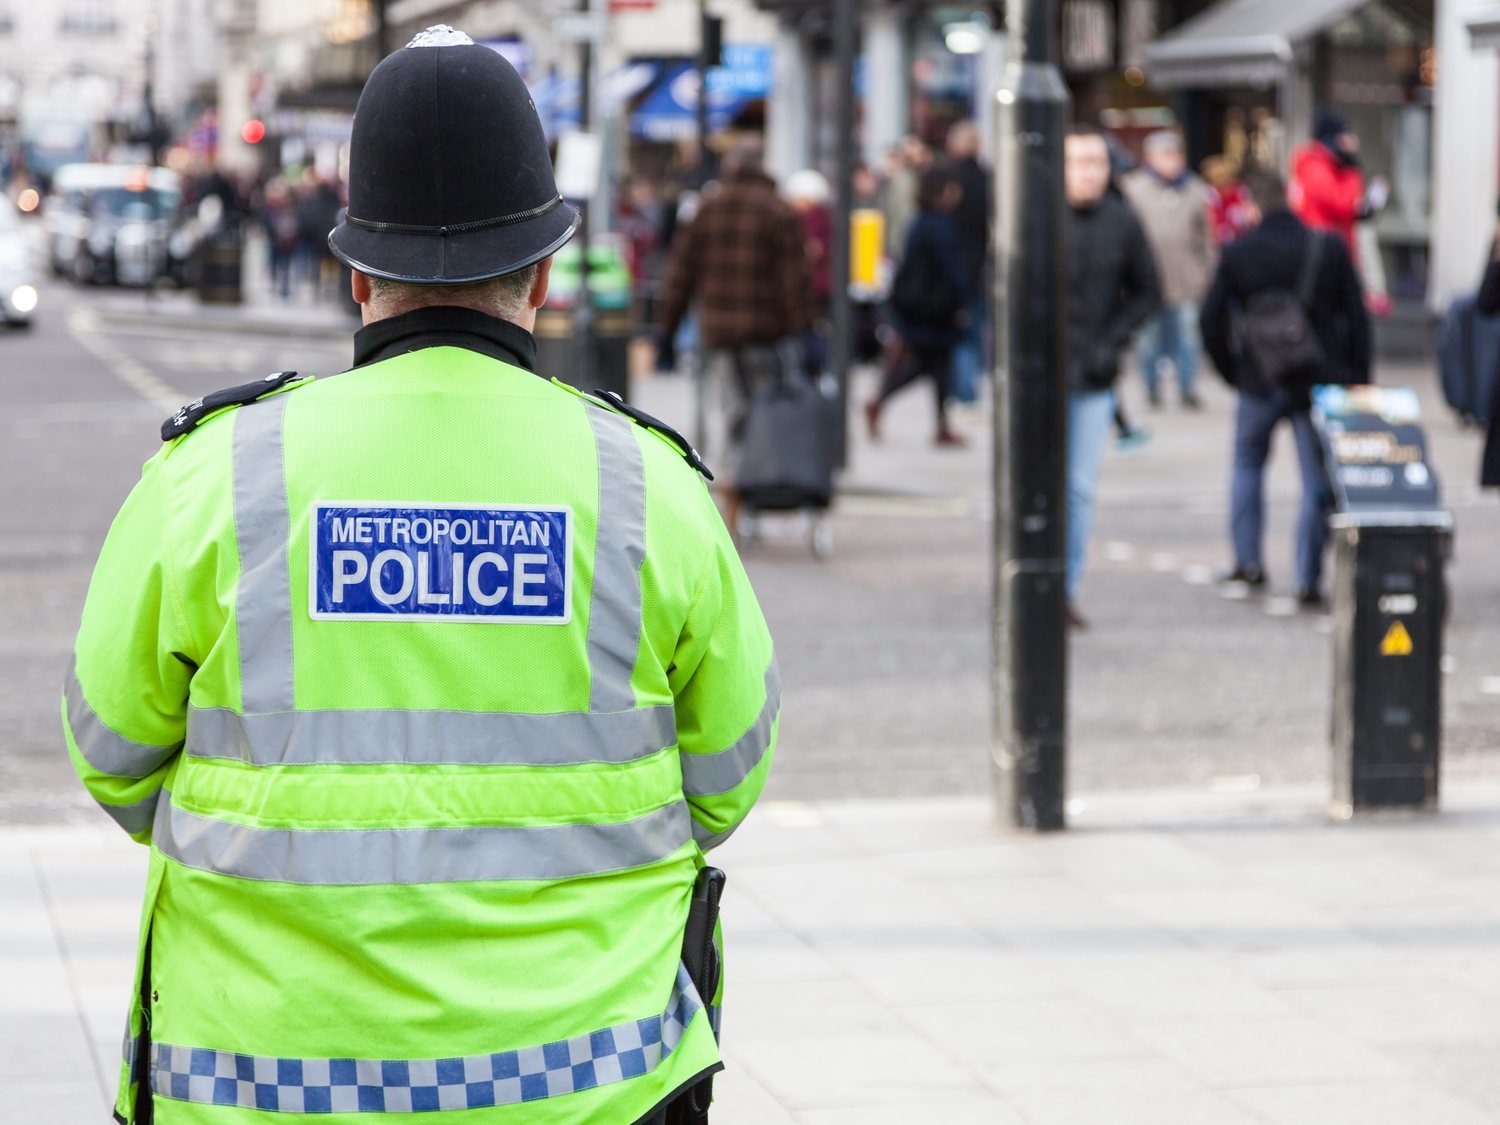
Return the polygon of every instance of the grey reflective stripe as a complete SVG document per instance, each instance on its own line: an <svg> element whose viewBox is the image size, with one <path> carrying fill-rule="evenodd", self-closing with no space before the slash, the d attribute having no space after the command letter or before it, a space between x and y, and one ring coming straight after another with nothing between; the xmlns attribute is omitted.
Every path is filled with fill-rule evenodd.
<svg viewBox="0 0 1500 1125"><path fill-rule="evenodd" d="M99 806L122 828L128 833L133 835L149 829L154 821L160 790L139 801L128 805L112 805L99 802Z"/></svg>
<svg viewBox="0 0 1500 1125"><path fill-rule="evenodd" d="M730 838L740 825L737 823L721 833L714 833L694 819L692 826L692 834L701 851L706 852L720 845Z"/></svg>
<svg viewBox="0 0 1500 1125"><path fill-rule="evenodd" d="M240 878L308 885L386 885L505 880L556 880L643 866L666 858L688 841L690 820L685 804L680 801L624 822L529 826L491 826L358 829L277 829L254 827L199 815L170 804L170 797L158 813L153 843L165 855L188 866Z"/></svg>
<svg viewBox="0 0 1500 1125"><path fill-rule="evenodd" d="M773 656L765 676L765 703L755 722L735 743L725 750L714 753L697 754L685 752L680 755L684 793L695 796L705 796L730 792L742 782L760 762L770 746L780 703L780 687L778 666Z"/></svg>
<svg viewBox="0 0 1500 1125"><path fill-rule="evenodd" d="M168 761L184 744L180 741L167 746L142 744L125 738L106 726L87 701L75 671L70 673L65 689L68 724L79 752L92 768L102 773L124 778L142 778L148 776Z"/></svg>
<svg viewBox="0 0 1500 1125"><path fill-rule="evenodd" d="M587 1090L649 1074L679 1046L693 1018L704 1007L684 966L680 966L663 1012L542 1045L465 1057L412 1059L283 1058L158 1043L151 1044L151 1087L157 1096L176 1100L287 1113L406 1113L474 1109L534 1101Z"/></svg>
<svg viewBox="0 0 1500 1125"><path fill-rule="evenodd" d="M262 402L235 411L232 451L234 516L240 563L236 613L243 709L254 712L288 710L294 708L291 600L287 544L290 532L285 476L283 429L287 395L275 395Z"/></svg>
<svg viewBox="0 0 1500 1125"><path fill-rule="evenodd" d="M128 1072L133 1075L141 1040L140 1036L132 1036L127 1018L127 1026L122 1045L122 1060Z"/></svg>
<svg viewBox="0 0 1500 1125"><path fill-rule="evenodd" d="M591 680L590 709L597 712L624 711L636 706L630 678L636 661L642 625L640 570L645 551L645 488L643 459L632 422L593 403L585 403L598 451L599 502L587 644Z"/></svg>
<svg viewBox="0 0 1500 1125"><path fill-rule="evenodd" d="M676 744L675 710L666 706L609 713L563 712L543 714L449 711L357 710L292 711L244 715L223 708L193 708L189 710L186 752L193 757L236 760L255 765L477 764L560 765L633 762Z"/></svg>

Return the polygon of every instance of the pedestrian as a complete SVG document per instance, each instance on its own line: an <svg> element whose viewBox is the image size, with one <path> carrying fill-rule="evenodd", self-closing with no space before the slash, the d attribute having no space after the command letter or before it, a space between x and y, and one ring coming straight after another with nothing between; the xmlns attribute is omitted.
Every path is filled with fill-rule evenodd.
<svg viewBox="0 0 1500 1125"><path fill-rule="evenodd" d="M1094 502L1103 451L1113 417L1120 358L1133 333L1160 305L1161 295L1151 251L1140 223L1128 205L1110 190L1111 167L1108 143L1102 131L1089 125L1071 126L1064 140L1064 181L1069 210L1066 269L1067 299L1066 326L1068 406L1068 521L1067 574L1068 620L1073 629L1087 626L1077 602L1093 520Z"/></svg>
<svg viewBox="0 0 1500 1125"><path fill-rule="evenodd" d="M278 176L267 181L264 188L260 216L260 223L266 238L269 264L273 288L284 301L291 296L293 268L299 244L299 221L289 188L284 179Z"/></svg>
<svg viewBox="0 0 1500 1125"><path fill-rule="evenodd" d="M1491 409L1481 461L1480 481L1481 487L1500 487L1500 383L1491 390ZM1487 316L1500 315L1500 229L1497 229L1479 291L1476 304L1478 313ZM1492 372L1491 379L1498 377Z"/></svg>
<svg viewBox="0 0 1500 1125"><path fill-rule="evenodd" d="M803 337L804 359L809 372L821 372L826 365L828 352L827 336L832 286L832 256L833 224L828 180L820 173L811 169L805 169L788 176L784 194L801 223L808 263L811 299L810 325Z"/></svg>
<svg viewBox="0 0 1500 1125"><path fill-rule="evenodd" d="M973 121L963 120L950 127L946 142L947 155L960 188L960 198L952 214L959 238L959 247L967 275L969 296L963 330L953 349L951 397L959 404L967 406L977 402L983 359L983 347L987 308L985 278L990 265L990 236L993 205L992 172L979 161L980 139L978 128Z"/></svg>
<svg viewBox="0 0 1500 1125"><path fill-rule="evenodd" d="M1200 164L1200 170L1210 190L1210 226L1216 245L1221 248L1251 228L1252 207L1248 191L1238 176L1236 166L1224 155L1213 155L1205 158Z"/></svg>
<svg viewBox="0 0 1500 1125"><path fill-rule="evenodd" d="M541 124L520 77L498 54L441 25L379 63L363 89L350 143L349 215L329 236L363 311L352 370L315 382L286 373L184 406L108 532L85 607L65 703L68 750L89 791L152 854L117 1121L265 1121L281 1114L390 1115L465 1109L464 1122L703 1122L685 1107L719 1066L710 929L718 880L698 875L704 856L744 818L766 779L776 728L778 688L770 638L743 570L685 444L667 428L535 374L534 312L545 300L552 256L576 231L577 215L558 197Z"/></svg>
<svg viewBox="0 0 1500 1125"><path fill-rule="evenodd" d="M1264 520L1263 474L1274 429L1285 419L1292 428L1302 480L1302 495L1296 531L1295 576L1298 603L1312 610L1324 605L1321 577L1331 495L1310 413L1310 389L1317 384L1360 384L1370 382L1371 330L1357 273L1342 238L1311 230L1290 211L1284 181L1272 172L1254 172L1247 179L1256 227L1226 247L1202 308L1201 327L1205 347L1222 377L1238 391L1230 500L1230 536L1235 565L1220 580L1261 591L1268 583L1262 552ZM1271 378L1244 341L1268 299L1295 300L1302 322L1315 337L1321 357Z"/></svg>
<svg viewBox="0 0 1500 1125"><path fill-rule="evenodd" d="M1321 108L1316 112L1313 139L1297 150L1292 159L1292 179L1289 190L1290 209L1307 228L1335 232L1342 241L1350 258L1357 261L1355 224L1371 212L1365 201L1365 185L1359 159L1359 138L1342 115L1328 108Z"/></svg>
<svg viewBox="0 0 1500 1125"><path fill-rule="evenodd" d="M908 230L917 213L917 196L922 174L934 164L932 152L923 140L915 135L908 135L888 153L888 173L885 198L887 256L898 262L906 245Z"/></svg>
<svg viewBox="0 0 1500 1125"><path fill-rule="evenodd" d="M1148 135L1143 144L1143 166L1121 177L1121 190L1142 224L1157 265L1164 302L1147 322L1137 341L1136 350L1151 407L1161 406L1160 377L1162 365L1169 363L1175 372L1180 403L1189 410L1202 408L1195 389L1200 348L1197 330L1198 308L1217 254L1209 219L1209 189L1187 168L1181 135L1173 130L1159 130Z"/></svg>
<svg viewBox="0 0 1500 1125"><path fill-rule="evenodd" d="M700 345L708 351L707 368L725 391L731 482L722 489L726 522L736 529L741 502L732 481L737 472L744 418L752 393L767 380L780 377L778 345L802 336L811 325L810 272L803 228L796 213L778 194L775 182L764 170L762 146L747 139L726 155L720 189L702 200L689 225L679 233L672 249L660 314L663 337L672 338L696 299Z"/></svg>
<svg viewBox="0 0 1500 1125"><path fill-rule="evenodd" d="M952 365L952 351L963 332L971 296L968 267L961 252L957 228L952 216L963 191L953 173L945 168L931 168L923 175L918 194L918 214L911 224L899 268L892 284L889 309L894 337L888 349L881 387L876 397L865 405L867 429L872 440L879 440L881 416L889 398L924 376L931 380L935 393L936 428L933 441L938 447L961 447L967 443L949 427L947 411Z"/></svg>

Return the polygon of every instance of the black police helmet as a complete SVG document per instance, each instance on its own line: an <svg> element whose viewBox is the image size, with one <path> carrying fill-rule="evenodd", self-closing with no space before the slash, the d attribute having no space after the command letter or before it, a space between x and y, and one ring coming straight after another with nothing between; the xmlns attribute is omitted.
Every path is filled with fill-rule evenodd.
<svg viewBox="0 0 1500 1125"><path fill-rule="evenodd" d="M578 214L559 197L540 119L525 85L507 60L444 24L425 31L377 65L361 93L352 128L348 213L328 237L329 248L340 261L369 276L414 284L439 285L476 282L516 272L553 254L570 239L579 224Z"/></svg>

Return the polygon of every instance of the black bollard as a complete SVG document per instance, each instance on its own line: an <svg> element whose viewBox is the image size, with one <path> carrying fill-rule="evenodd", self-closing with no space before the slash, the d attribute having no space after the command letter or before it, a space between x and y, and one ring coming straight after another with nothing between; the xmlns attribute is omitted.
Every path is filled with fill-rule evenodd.
<svg viewBox="0 0 1500 1125"><path fill-rule="evenodd" d="M998 239L995 299L998 383L995 394L993 652L993 777L998 819L1015 828L1043 831L1065 828L1067 662L1065 560L1066 545L1065 226L1063 151L1070 99L1057 66L1058 16L1053 0L1015 0L1006 7L1011 56L999 96L995 232Z"/></svg>

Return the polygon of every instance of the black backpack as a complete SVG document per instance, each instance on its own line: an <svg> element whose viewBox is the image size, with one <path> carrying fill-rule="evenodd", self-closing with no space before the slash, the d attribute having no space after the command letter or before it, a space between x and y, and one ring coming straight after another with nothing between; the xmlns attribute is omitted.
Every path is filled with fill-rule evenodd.
<svg viewBox="0 0 1500 1125"><path fill-rule="evenodd" d="M928 327L951 328L963 307L962 299L939 262L933 247L924 242L913 242L898 269L891 288L890 304L899 317L914 324Z"/></svg>
<svg viewBox="0 0 1500 1125"><path fill-rule="evenodd" d="M1326 365L1326 355L1311 322L1309 310L1326 235L1310 230L1308 245L1296 290L1272 289L1253 294L1246 302L1240 320L1240 336L1243 348L1266 381L1273 387L1284 387L1295 382L1316 380Z"/></svg>

